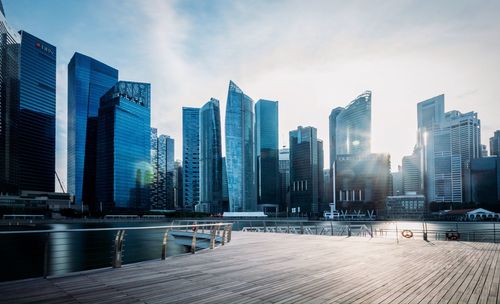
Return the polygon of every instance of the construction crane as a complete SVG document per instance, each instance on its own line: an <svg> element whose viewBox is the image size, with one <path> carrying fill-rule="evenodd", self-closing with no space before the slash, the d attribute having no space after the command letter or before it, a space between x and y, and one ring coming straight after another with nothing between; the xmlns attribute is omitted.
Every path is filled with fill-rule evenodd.
<svg viewBox="0 0 500 304"><path fill-rule="evenodd" d="M56 170L55 173L57 179L62 191L64 192L62 193L66 193L66 191L61 181L57 172Z"/></svg>

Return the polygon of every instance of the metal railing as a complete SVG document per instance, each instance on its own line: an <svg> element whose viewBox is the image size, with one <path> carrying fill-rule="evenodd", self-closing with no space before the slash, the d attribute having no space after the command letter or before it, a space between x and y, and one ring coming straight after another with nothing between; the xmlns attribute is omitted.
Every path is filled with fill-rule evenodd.
<svg viewBox="0 0 500 304"><path fill-rule="evenodd" d="M167 259L167 252L169 241L169 235L178 238L189 240L188 244L189 252L193 254L197 252L197 248L205 248L214 249L218 244L223 246L231 241L232 227L232 223L213 222L201 224L195 223L184 225L172 225L141 227L86 228L78 229L29 230L11 231L0 231L0 237L6 237L15 238L18 243L35 239L27 237L34 236L43 240L43 278L53 274L49 270L49 266L59 266L69 261L77 252L70 252L69 248L76 242L82 242L82 237L77 235L84 233L88 234L97 233L101 236L94 239L95 243L101 243L93 249L101 251L106 251L106 247L111 250L111 267L118 268L122 266L124 256L126 235L135 233L142 243L154 242L156 244L161 245L161 251L156 256L163 260ZM106 242L102 242L110 233L114 234L112 243ZM88 265L87 269L102 268L102 262L98 265ZM91 251L83 253L90 256L99 254ZM63 270L55 272L57 274L72 272ZM161 238L158 238L158 232L162 232ZM4 263L14 262L16 261L4 261ZM154 231L156 233L142 233ZM62 258L65 261L57 261Z"/></svg>

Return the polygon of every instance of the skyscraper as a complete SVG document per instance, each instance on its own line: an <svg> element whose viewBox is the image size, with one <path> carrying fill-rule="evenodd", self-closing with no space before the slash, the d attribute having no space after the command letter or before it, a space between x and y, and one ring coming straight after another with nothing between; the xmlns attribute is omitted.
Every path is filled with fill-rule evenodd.
<svg viewBox="0 0 500 304"><path fill-rule="evenodd" d="M0 67L0 83L1 89L0 112L0 191L5 192L17 192L21 190L28 190L54 192L55 176L55 122L56 100L55 96L56 84L56 47L24 31L17 32L8 25L3 10L0 14L0 32L1 36L0 47L1 56Z"/></svg>
<svg viewBox="0 0 500 304"><path fill-rule="evenodd" d="M254 154L255 150L254 141L254 103L252 99L243 93L243 91L234 83L230 80L226 110L225 130L226 140L226 161L228 184L230 211L235 212L247 212L256 210L255 160Z"/></svg>
<svg viewBox="0 0 500 304"><path fill-rule="evenodd" d="M498 131L495 131L493 137L492 136L489 140L490 146L490 156L500 156L500 130L496 130Z"/></svg>
<svg viewBox="0 0 500 304"><path fill-rule="evenodd" d="M268 207L272 212L279 207L279 172L278 127L278 102L260 99L255 106L255 117L256 121L255 125L256 167L257 197L258 208L265 211Z"/></svg>
<svg viewBox="0 0 500 304"><path fill-rule="evenodd" d="M404 195L409 192L414 192L417 194L423 194L423 182L421 153L421 149L416 148L412 155L404 156L402 160L402 175L403 193L399 194L400 195ZM398 194L393 193L393 195L398 195Z"/></svg>
<svg viewBox="0 0 500 304"><path fill-rule="evenodd" d="M174 153L175 147L175 143L174 139L167 135L159 135L159 146L162 150L165 156L165 198L164 203L162 207L169 210L176 210L175 199L174 185L175 165L175 157Z"/></svg>
<svg viewBox="0 0 500 304"><path fill-rule="evenodd" d="M67 147L68 155L67 172L68 192L74 194L76 205L83 202L95 209L96 148L97 120L100 99L118 80L118 70L83 54L75 53L68 65L68 136Z"/></svg>
<svg viewBox="0 0 500 304"><path fill-rule="evenodd" d="M97 140L96 195L97 201L107 208L121 208L150 209L149 187L151 182L152 170L150 162L151 152L150 101L150 84L120 81L101 97L98 117Z"/></svg>
<svg viewBox="0 0 500 304"><path fill-rule="evenodd" d="M366 91L354 100L350 102L348 106L339 113L336 117L335 155L346 154L369 154L371 151L371 91Z"/></svg>
<svg viewBox="0 0 500 304"><path fill-rule="evenodd" d="M152 209L157 209L158 204L159 200L159 190L160 192L159 186L161 182L161 178L159 174L159 169L158 136L158 132L156 128L151 128L151 134L150 138L151 146L151 152L150 157L152 173L151 175L150 194L150 201Z"/></svg>
<svg viewBox="0 0 500 304"><path fill-rule="evenodd" d="M419 144L423 149L424 156L425 190L427 201L444 202L464 202L470 195L470 189L463 183L466 170L472 159L481 157L480 130L480 122L475 111L463 114L458 111L444 112L444 95L440 95L417 104Z"/></svg>
<svg viewBox="0 0 500 304"><path fill-rule="evenodd" d="M222 207L221 203L222 197L222 157L221 134L219 100L212 98L200 109L200 128L199 132L200 136L200 203L197 211L213 213L218 213L222 212Z"/></svg>
<svg viewBox="0 0 500 304"><path fill-rule="evenodd" d="M199 128L200 109L198 108L183 107L183 166L182 164L183 172L183 204L185 210L194 211L195 206L200 203L200 163L199 165L200 155Z"/></svg>
<svg viewBox="0 0 500 304"><path fill-rule="evenodd" d="M336 143L337 133L337 118L339 115L345 109L341 107L336 107L338 108L333 109L330 114L329 117L329 145L330 165L330 169L331 171L333 167L333 163L336 159L337 153Z"/></svg>
<svg viewBox="0 0 500 304"><path fill-rule="evenodd" d="M279 150L279 161L280 183L280 209L286 211L290 211L290 193L289 189L290 185L290 152L288 148L284 148Z"/></svg>
<svg viewBox="0 0 500 304"><path fill-rule="evenodd" d="M151 175L150 196L151 205L152 209L165 210L171 210L175 209L175 200L176 202L174 186L175 167L174 154L174 139L166 135L158 135L156 129L152 128L151 141L151 167L152 171Z"/></svg>
<svg viewBox="0 0 500 304"><path fill-rule="evenodd" d="M305 127L299 126L296 130L290 131L289 135L290 149L290 205L292 213L307 214L317 214L319 210L320 194L319 177L323 175L323 170L319 166L319 158L318 147L323 146L318 143L316 127Z"/></svg>

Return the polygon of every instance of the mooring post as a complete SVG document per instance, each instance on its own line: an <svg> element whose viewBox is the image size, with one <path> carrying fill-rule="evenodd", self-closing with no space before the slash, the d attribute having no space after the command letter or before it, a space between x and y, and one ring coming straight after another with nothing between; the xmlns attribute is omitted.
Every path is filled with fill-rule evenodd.
<svg viewBox="0 0 500 304"><path fill-rule="evenodd" d="M166 229L165 233L164 233L162 245L161 260L165 260L166 259L166 255L167 245L169 229Z"/></svg>
<svg viewBox="0 0 500 304"><path fill-rule="evenodd" d="M120 268L122 264L122 258L123 240L125 232L124 230L118 230L118 231L115 237L114 250L112 265L113 268Z"/></svg>

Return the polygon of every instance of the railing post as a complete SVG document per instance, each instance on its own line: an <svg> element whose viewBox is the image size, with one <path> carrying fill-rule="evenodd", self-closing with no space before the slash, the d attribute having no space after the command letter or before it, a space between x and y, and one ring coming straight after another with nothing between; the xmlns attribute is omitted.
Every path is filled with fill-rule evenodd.
<svg viewBox="0 0 500 304"><path fill-rule="evenodd" d="M303 222L301 222L300 229L300 233L303 234L304 234L304 231Z"/></svg>
<svg viewBox="0 0 500 304"><path fill-rule="evenodd" d="M267 222L263 221L264 233L265 233L267 229L266 223Z"/></svg>
<svg viewBox="0 0 500 304"><path fill-rule="evenodd" d="M211 226L210 233L210 249L214 249L215 245L215 227L217 226Z"/></svg>
<svg viewBox="0 0 500 304"><path fill-rule="evenodd" d="M124 230L118 230L118 231L115 238L114 251L112 263L112 267L115 268L120 268L122 264L122 258L123 240L125 232Z"/></svg>
<svg viewBox="0 0 500 304"><path fill-rule="evenodd" d="M166 229L166 230L163 237L162 247L161 260L165 260L166 258L167 243L168 239L168 234L170 229Z"/></svg>
<svg viewBox="0 0 500 304"><path fill-rule="evenodd" d="M197 227L193 227L193 234L191 246L191 252L193 255L196 251L196 241Z"/></svg>
<svg viewBox="0 0 500 304"><path fill-rule="evenodd" d="M47 278L48 274L48 253L49 233L46 233L44 245L44 260L43 277L44 279Z"/></svg>
<svg viewBox="0 0 500 304"><path fill-rule="evenodd" d="M333 221L334 220L330 221L331 235L332 237L334 235L333 226Z"/></svg>
<svg viewBox="0 0 500 304"><path fill-rule="evenodd" d="M226 235L227 231L226 233L227 228L225 225L223 228L223 232L221 244L223 247L225 244Z"/></svg>
<svg viewBox="0 0 500 304"><path fill-rule="evenodd" d="M350 223L349 221L347 229L348 237L351 237L351 228Z"/></svg>
<svg viewBox="0 0 500 304"><path fill-rule="evenodd" d="M227 240L228 244L231 240L232 226L232 225L233 224L229 224L228 228L229 227Z"/></svg>
<svg viewBox="0 0 500 304"><path fill-rule="evenodd" d="M493 227L494 237L494 243L496 243L496 227L495 223L493 223Z"/></svg>

